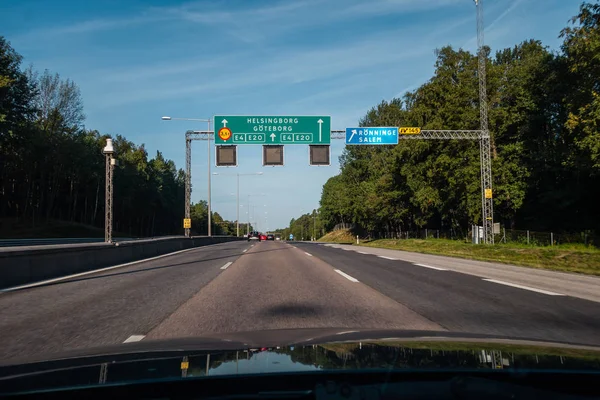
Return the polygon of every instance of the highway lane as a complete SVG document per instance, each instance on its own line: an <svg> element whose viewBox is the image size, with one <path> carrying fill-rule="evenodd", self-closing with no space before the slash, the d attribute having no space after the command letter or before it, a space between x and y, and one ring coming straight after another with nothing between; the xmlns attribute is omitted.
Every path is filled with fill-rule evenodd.
<svg viewBox="0 0 600 400"><path fill-rule="evenodd" d="M166 318L223 271L222 267L229 262L235 261L251 244L241 241L201 247L111 270L82 276L37 287L11 292L0 293L0 358L4 359L42 353L120 343L137 334L147 332Z"/></svg>
<svg viewBox="0 0 600 400"><path fill-rule="evenodd" d="M20 357L134 341L269 329L324 327L346 329L363 328L427 330L482 333L600 345L600 303L564 296L553 296L482 280L476 276L415 265L411 263L312 244L276 242L249 243L240 241L192 249L131 265L72 278L18 291L0 293L0 359Z"/></svg>
<svg viewBox="0 0 600 400"><path fill-rule="evenodd" d="M394 258L391 251L386 257L367 253L368 249L357 247L344 249L309 243L293 243L300 249L307 252L354 277L358 280L450 331L492 334L600 345L600 303L569 296L557 296L548 291L537 292L507 285L485 280L480 277L446 269L440 264L430 262L419 265ZM452 262L461 263L456 258ZM532 270L523 268L525 272Z"/></svg>
<svg viewBox="0 0 600 400"><path fill-rule="evenodd" d="M432 322L367 286L352 281L350 277L338 273L329 265L308 253L282 242L261 242L247 252L173 314L150 332L144 340L194 336L213 333L292 328L383 328L430 330L443 330L439 325Z"/></svg>

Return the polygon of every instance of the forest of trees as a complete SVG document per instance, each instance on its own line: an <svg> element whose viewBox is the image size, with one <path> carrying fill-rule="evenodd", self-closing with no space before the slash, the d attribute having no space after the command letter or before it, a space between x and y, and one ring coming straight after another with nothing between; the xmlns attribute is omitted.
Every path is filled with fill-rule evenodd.
<svg viewBox="0 0 600 400"><path fill-rule="evenodd" d="M597 231L600 219L600 4L583 3L578 14L560 34L563 41L559 51L551 51L538 41L530 40L492 54L488 48L487 85L493 164L494 218L508 229L525 229L560 232ZM323 188L320 204L320 218L327 230L342 222L351 223L368 232L394 232L424 228L466 231L472 223L481 223L481 201L479 147L478 141L454 141L402 140L396 146L347 146L340 158L341 173L329 179ZM477 59L475 55L461 49L445 47L436 51L435 74L429 81L400 99L383 102L369 111L360 122L360 126L419 126L425 129L479 129L479 113Z"/></svg>
<svg viewBox="0 0 600 400"><path fill-rule="evenodd" d="M13 237L13 226L39 227L56 220L104 228L105 159L102 150L109 135L85 128L83 102L78 86L73 82L47 70L40 74L31 67L22 69L22 58L4 37L0 38L0 236ZM144 145L137 145L116 134L113 141L119 165L115 167L114 182L114 233L134 237L183 234L182 221L184 214L184 171L177 169L173 161L165 159L159 151L150 159ZM207 203L202 201L193 206L193 233L205 235L207 231ZM229 234L235 232L235 223L224 221L217 213L213 213L213 234Z"/></svg>

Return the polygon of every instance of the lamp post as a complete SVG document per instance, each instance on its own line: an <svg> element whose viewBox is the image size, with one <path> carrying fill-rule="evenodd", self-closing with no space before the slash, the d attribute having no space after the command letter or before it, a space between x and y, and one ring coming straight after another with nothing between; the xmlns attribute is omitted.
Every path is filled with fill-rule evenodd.
<svg viewBox="0 0 600 400"><path fill-rule="evenodd" d="M213 175L235 176L237 176L237 202L236 231L236 236L240 237L239 236L239 213L240 203L239 182L239 178L240 176L244 176L263 175L263 172L251 173L243 174L237 173L233 174L221 173L214 172Z"/></svg>
<svg viewBox="0 0 600 400"><path fill-rule="evenodd" d="M114 150L112 139L108 138L106 140L106 145L103 150L103 154L105 154L106 174L105 185L106 185L105 192L105 243L112 243L112 231L113 209L113 174L116 161L113 156Z"/></svg>
<svg viewBox="0 0 600 400"><path fill-rule="evenodd" d="M257 197L266 196L266 194L262 193L260 194L248 194L248 208L247 212L248 218L247 230L247 234L249 234L250 218L250 197ZM252 221L255 222L257 221Z"/></svg>
<svg viewBox="0 0 600 400"><path fill-rule="evenodd" d="M187 142L186 145L186 180L185 182L186 186L185 193L186 191L185 208L185 218L190 219L190 207L191 187L190 189L191 181L191 150L187 151L190 146ZM208 197L207 201L208 215L208 236L212 236L211 232L211 175L210 160L211 156L210 145L210 135L208 135L207 146L207 164L208 186ZM176 118L168 116L164 116L160 118L165 121L177 120L188 121L206 122L208 125L208 131L210 131L210 127L211 119L183 118ZM185 228L185 234L188 238L190 235L190 228Z"/></svg>
<svg viewBox="0 0 600 400"><path fill-rule="evenodd" d="M313 236L312 240L316 240L316 210L313 210Z"/></svg>

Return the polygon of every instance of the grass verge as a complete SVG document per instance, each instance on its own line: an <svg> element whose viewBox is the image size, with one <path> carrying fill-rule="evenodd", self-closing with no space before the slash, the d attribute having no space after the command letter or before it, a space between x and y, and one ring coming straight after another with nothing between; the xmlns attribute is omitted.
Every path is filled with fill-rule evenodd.
<svg viewBox="0 0 600 400"><path fill-rule="evenodd" d="M322 242L335 243L346 244L350 244L355 243L356 240L349 230L345 229L334 231L328 233L316 241Z"/></svg>
<svg viewBox="0 0 600 400"><path fill-rule="evenodd" d="M458 241L439 239L420 240L416 239L382 239L360 243L364 246L384 248L431 254L485 261L505 263L536 268L593 275L600 276L600 249L579 245L563 245L548 247L538 247L515 244L497 244L493 246L479 245Z"/></svg>

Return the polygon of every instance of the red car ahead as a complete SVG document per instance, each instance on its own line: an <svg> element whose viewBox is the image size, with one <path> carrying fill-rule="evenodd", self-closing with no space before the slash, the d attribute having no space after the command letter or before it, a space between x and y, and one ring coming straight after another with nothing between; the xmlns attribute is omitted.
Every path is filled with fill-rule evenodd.
<svg viewBox="0 0 600 400"><path fill-rule="evenodd" d="M263 234L260 234L260 241L265 241L267 240L267 236Z"/></svg>

